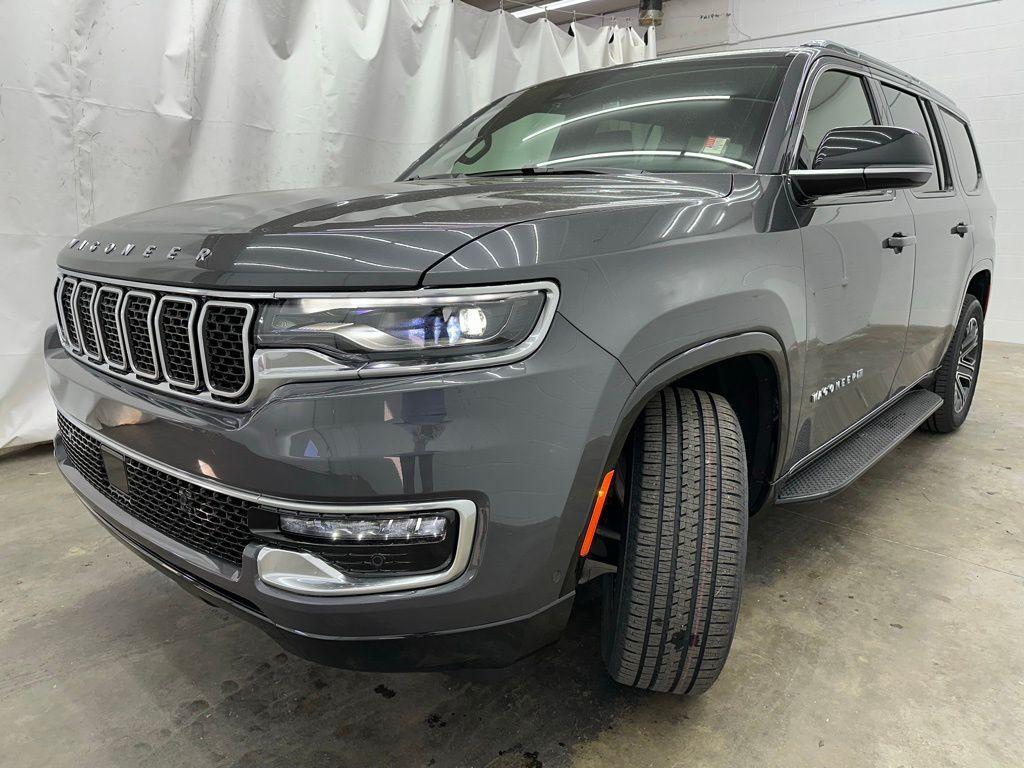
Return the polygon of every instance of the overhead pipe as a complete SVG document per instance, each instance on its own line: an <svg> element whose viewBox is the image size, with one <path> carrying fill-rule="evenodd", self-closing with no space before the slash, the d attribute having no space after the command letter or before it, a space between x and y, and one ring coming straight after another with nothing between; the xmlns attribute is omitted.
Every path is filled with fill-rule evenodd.
<svg viewBox="0 0 1024 768"><path fill-rule="evenodd" d="M639 22L640 26L660 26L663 22L663 0L640 0L639 7Z"/></svg>

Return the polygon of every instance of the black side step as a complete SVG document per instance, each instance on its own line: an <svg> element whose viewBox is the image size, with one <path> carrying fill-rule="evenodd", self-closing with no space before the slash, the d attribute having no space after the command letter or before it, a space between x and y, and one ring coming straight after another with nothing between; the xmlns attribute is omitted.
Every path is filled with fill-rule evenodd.
<svg viewBox="0 0 1024 768"><path fill-rule="evenodd" d="M776 498L777 503L792 503L816 500L836 493L846 488L913 432L942 405L943 399L931 391L916 390L907 394L823 455L781 482Z"/></svg>

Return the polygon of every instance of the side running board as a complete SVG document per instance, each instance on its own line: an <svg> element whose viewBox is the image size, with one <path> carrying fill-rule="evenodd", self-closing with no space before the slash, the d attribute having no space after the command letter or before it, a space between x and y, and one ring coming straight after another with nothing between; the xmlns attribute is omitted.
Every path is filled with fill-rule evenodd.
<svg viewBox="0 0 1024 768"><path fill-rule="evenodd" d="M811 501L834 494L846 488L913 432L942 405L943 399L931 391L913 390L820 457L781 482L775 501L780 504Z"/></svg>

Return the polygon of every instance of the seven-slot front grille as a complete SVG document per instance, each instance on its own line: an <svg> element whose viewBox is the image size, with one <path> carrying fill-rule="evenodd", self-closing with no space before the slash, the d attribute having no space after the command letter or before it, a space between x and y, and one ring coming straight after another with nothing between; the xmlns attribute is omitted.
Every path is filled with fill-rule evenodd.
<svg viewBox="0 0 1024 768"><path fill-rule="evenodd" d="M249 512L258 505L253 502L217 492L174 476L127 456L122 456L128 488L127 494L110 483L98 441L58 412L58 424L68 459L93 487L133 517L171 538L195 550L237 565L241 564L244 547L253 538L248 523Z"/></svg>
<svg viewBox="0 0 1024 768"><path fill-rule="evenodd" d="M175 295L172 290L128 288L62 276L54 287L60 334L64 346L73 356L107 372L146 386L222 402L238 402L244 400L252 384L252 345L250 339L255 312L255 306L248 302L191 296Z"/></svg>

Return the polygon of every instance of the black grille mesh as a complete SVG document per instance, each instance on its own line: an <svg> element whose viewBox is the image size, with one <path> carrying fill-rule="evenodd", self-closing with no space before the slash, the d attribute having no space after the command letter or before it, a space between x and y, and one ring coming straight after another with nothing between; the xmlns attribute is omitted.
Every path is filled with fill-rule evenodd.
<svg viewBox="0 0 1024 768"><path fill-rule="evenodd" d="M95 292L95 286L86 284L81 284L78 289L77 298L75 302L76 308L76 318L80 332L83 349L88 354L96 358L101 357L92 315L92 303Z"/></svg>
<svg viewBox="0 0 1024 768"><path fill-rule="evenodd" d="M194 306L191 302L179 299L168 299L162 303L157 323L164 364L164 374L170 382L194 389L198 384L197 372L193 362L192 317Z"/></svg>
<svg viewBox="0 0 1024 768"><path fill-rule="evenodd" d="M95 440L73 425L64 417L58 413L58 425L61 436L64 441L68 457L72 464L94 487L106 493L109 489L107 475Z"/></svg>
<svg viewBox="0 0 1024 768"><path fill-rule="evenodd" d="M243 389L246 384L247 361L242 341L245 322L249 312L246 306L217 304L210 303L207 307L203 322L202 334L207 363L209 382L212 387L223 392L235 392Z"/></svg>
<svg viewBox="0 0 1024 768"><path fill-rule="evenodd" d="M149 310L155 299L152 295L128 294L125 299L124 321L128 345L132 362L137 370L150 377L155 377L158 372L153 348L150 337Z"/></svg>
<svg viewBox="0 0 1024 768"><path fill-rule="evenodd" d="M65 333L68 340L72 347L76 349L80 347L78 327L73 310L72 298L75 285L70 281L64 281L61 286L60 293L60 298L65 324Z"/></svg>
<svg viewBox="0 0 1024 768"><path fill-rule="evenodd" d="M98 330L101 338L106 358L109 363L116 367L121 368L125 366L124 352L118 327L117 313L119 293L111 290L101 290L97 302L97 313L100 326Z"/></svg>
<svg viewBox="0 0 1024 768"><path fill-rule="evenodd" d="M90 484L130 515L167 536L199 552L237 565L241 565L243 548L253 538L248 525L248 513L256 504L207 489L160 471L129 457L123 458L130 492L127 497L109 484L97 441L58 413L58 425L69 461L87 480Z"/></svg>

